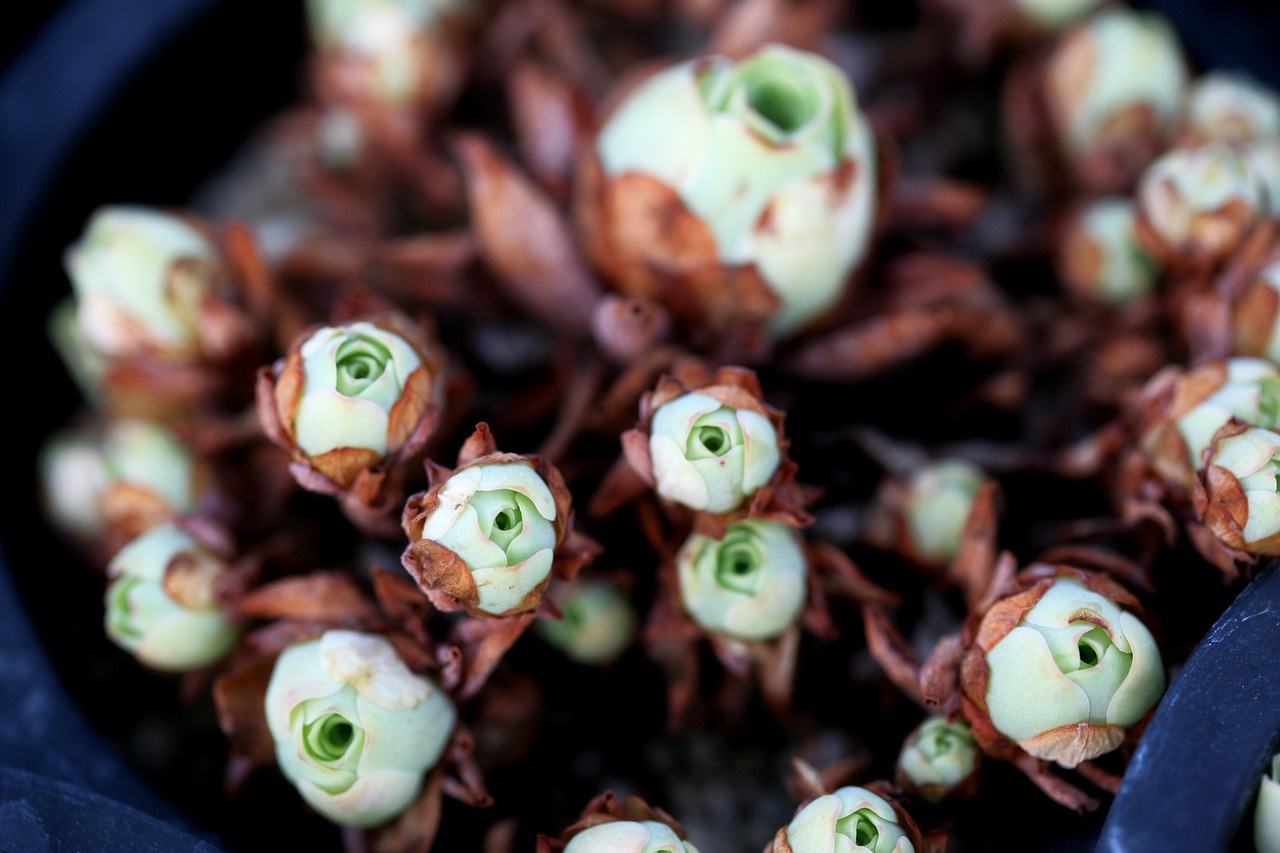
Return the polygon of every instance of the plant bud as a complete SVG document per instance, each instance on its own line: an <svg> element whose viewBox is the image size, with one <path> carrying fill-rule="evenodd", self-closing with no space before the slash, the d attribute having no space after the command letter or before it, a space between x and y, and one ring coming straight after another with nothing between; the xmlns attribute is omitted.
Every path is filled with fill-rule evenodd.
<svg viewBox="0 0 1280 853"><path fill-rule="evenodd" d="M462 46L452 31L468 0L308 0L307 9L313 43L321 61L331 66L345 93L358 99L395 106L419 105L438 106L452 99L461 85L464 68Z"/></svg>
<svg viewBox="0 0 1280 853"><path fill-rule="evenodd" d="M419 795L425 773L439 762L454 730L456 711L451 700L438 685L408 669L390 642L381 636L342 630L328 630L318 639L288 647L277 660L265 695L265 713L281 770L307 803L336 824L368 828L384 823L404 811Z"/></svg>
<svg viewBox="0 0 1280 853"><path fill-rule="evenodd" d="M721 541L697 534L691 535L678 552L676 561L681 599L685 610L694 621L710 632L742 640L766 640L780 635L796 622L806 601L808 564L799 536L794 529L780 523L754 519L731 525Z"/></svg>
<svg viewBox="0 0 1280 853"><path fill-rule="evenodd" d="M574 662L591 666L603 665L616 659L629 647L635 633L637 618L629 598L617 584L602 580L580 580L552 587L551 593L564 615L561 620L540 619L534 625L545 640Z"/></svg>
<svg viewBox="0 0 1280 853"><path fill-rule="evenodd" d="M692 392L660 405L654 413L650 429L649 446L655 490L662 497L690 508L711 513L724 513L737 509L774 475L781 461L778 432L766 416L754 410L734 408L705 393Z"/></svg>
<svg viewBox="0 0 1280 853"><path fill-rule="evenodd" d="M1160 157L1143 174L1137 192L1140 221L1139 233L1145 248L1165 263L1198 266L1213 265L1227 258L1240 244L1253 226L1266 212L1266 201L1262 187L1248 169L1238 150L1223 142L1212 142L1193 148L1175 148Z"/></svg>
<svg viewBox="0 0 1280 853"><path fill-rule="evenodd" d="M1277 474L1280 470L1280 434L1264 428L1235 425L1220 430L1208 456L1197 493L1196 506L1209 528L1228 547L1253 554L1280 555L1280 496L1277 492Z"/></svg>
<svg viewBox="0 0 1280 853"><path fill-rule="evenodd" d="M592 826L574 835L564 849L564 853L699 853L692 843L681 839L669 825L655 821L632 821L618 820Z"/></svg>
<svg viewBox="0 0 1280 853"><path fill-rule="evenodd" d="M1110 196L1088 204L1073 216L1063 241L1058 260L1058 269L1063 282L1071 293L1085 302L1118 308L1134 303L1152 292L1159 277L1159 266L1141 249L1136 232L1136 207L1131 199Z"/></svg>
<svg viewBox="0 0 1280 853"><path fill-rule="evenodd" d="M775 837L772 853L910 853L916 851L893 805L883 797L861 787L848 786L817 798L799 810L788 826Z"/></svg>
<svg viewBox="0 0 1280 853"><path fill-rule="evenodd" d="M82 238L68 249L64 262L76 297L76 315L80 331L92 347L110 358L150 353L191 361L200 354L199 315L204 298L210 294L219 268L219 252L203 234L177 216L142 207L115 206L99 208L90 219Z"/></svg>
<svg viewBox="0 0 1280 853"><path fill-rule="evenodd" d="M1270 763L1270 776L1264 773L1260 782L1254 814L1253 834L1256 853L1280 853L1280 754L1273 757Z"/></svg>
<svg viewBox="0 0 1280 853"><path fill-rule="evenodd" d="M1228 72L1217 71L1204 74L1193 85L1189 95L1183 132L1191 143L1215 140L1233 143L1280 137L1280 100L1273 91L1248 77Z"/></svg>
<svg viewBox="0 0 1280 853"><path fill-rule="evenodd" d="M874 137L843 72L820 55L772 44L737 62L718 55L693 59L658 72L639 83L608 116L582 166L577 194L577 219L594 262L625 294L662 301L680 318L719 329L740 321L765 325L775 337L790 335L835 305L867 251L875 216L878 177Z"/></svg>
<svg viewBox="0 0 1280 853"><path fill-rule="evenodd" d="M534 609L549 580L556 548L563 540L565 523L552 490L532 463L515 456L515 460L463 467L423 497L411 499L406 511L406 528L412 541L427 540L452 552L465 565L474 589L461 591L447 590L465 600L475 599L474 608L490 615L502 616Z"/></svg>
<svg viewBox="0 0 1280 853"><path fill-rule="evenodd" d="M55 524L74 535L87 539L101 537L111 528L131 539L160 522L196 510L206 492L210 475L168 428L153 422L129 419L111 422L103 429L65 431L54 435L42 449L39 460L45 508Z"/></svg>
<svg viewBox="0 0 1280 853"><path fill-rule="evenodd" d="M962 722L949 723L945 717L935 716L926 720L912 732L904 744L897 761L897 775L899 783L915 791L925 800L935 805L970 781L981 764L981 753L968 725Z"/></svg>
<svg viewBox="0 0 1280 853"><path fill-rule="evenodd" d="M982 617L975 642L962 665L965 696L986 713L995 731L1034 756L1069 768L1115 749L1122 742L1126 729L1140 721L1164 694L1165 676L1160 652L1151 633L1138 617L1093 586L1128 599L1127 593L1113 583L1093 580L1091 574L1060 567L1054 577L1042 579L1029 589L997 601Z"/></svg>
<svg viewBox="0 0 1280 853"><path fill-rule="evenodd" d="M341 487L349 486L360 472L376 467L403 452L421 446L440 406L442 384L423 335L395 315L378 322L363 321L319 328L299 339L273 373L263 370L259 380L259 411L270 430L298 461L313 468Z"/></svg>
<svg viewBox="0 0 1280 853"><path fill-rule="evenodd" d="M1076 170L1085 170L1090 160L1103 159L1116 162L1108 171L1120 175L1101 190L1120 191L1169 143L1181 113L1187 85L1187 71L1176 33L1160 15L1118 9L1101 12L1067 33L1053 52L1047 68L1045 97L1063 155Z"/></svg>
<svg viewBox="0 0 1280 853"><path fill-rule="evenodd" d="M932 564L949 564L959 555L962 534L978 491L988 478L975 466L961 460L945 460L922 467L914 474L908 487L903 509L909 547L914 557Z"/></svg>
<svg viewBox="0 0 1280 853"><path fill-rule="evenodd" d="M224 616L215 590L228 571L226 562L176 525L167 522L146 532L121 549L106 568L111 581L107 589L105 627L109 637L145 665L165 672L182 672L204 667L221 659L235 644L240 633Z"/></svg>

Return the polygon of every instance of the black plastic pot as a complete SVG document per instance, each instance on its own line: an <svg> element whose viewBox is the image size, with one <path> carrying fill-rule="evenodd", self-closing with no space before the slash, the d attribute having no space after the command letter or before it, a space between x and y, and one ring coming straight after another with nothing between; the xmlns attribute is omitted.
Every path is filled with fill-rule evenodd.
<svg viewBox="0 0 1280 853"><path fill-rule="evenodd" d="M31 497L36 493L32 456L42 437L66 422L76 403L71 393L49 400L41 375L59 370L44 345L31 345L62 286L60 256L94 208L106 201L182 205L203 177L226 161L260 120L294 97L302 42L300 2L268 6L255 0L75 0L63 4L0 77L0 363L10 366L5 435L9 444L10 498L0 528L0 708L0 845L8 849L214 850L217 840L202 838L201 817L185 814L139 779L102 731L117 740L130 737L128 691L172 691L172 684L152 685L144 673L123 674L99 657L76 654L80 644L101 645L100 600L76 583L75 558L47 529ZM1183 850L1189 837L1200 851L1228 849L1280 726L1280 684L1254 662L1280 660L1280 572L1273 568L1258 578L1221 620L1174 684L1154 719L1107 820L1098 849L1109 853ZM1178 24L1192 57L1201 65L1246 69L1280 88L1280 70L1270 42L1280 28L1280 14L1271 2L1164 0L1157 3ZM68 618L34 622L27 616L53 595ZM1055 853L1092 849L1097 828L1053 846ZM207 743L208 761L220 761L223 744ZM94 708L93 726L84 719L83 708Z"/></svg>

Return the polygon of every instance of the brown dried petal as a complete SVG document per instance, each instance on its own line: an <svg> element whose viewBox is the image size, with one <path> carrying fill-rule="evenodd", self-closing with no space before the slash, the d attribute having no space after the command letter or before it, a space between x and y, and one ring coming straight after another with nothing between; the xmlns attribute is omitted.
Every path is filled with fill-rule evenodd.
<svg viewBox="0 0 1280 853"><path fill-rule="evenodd" d="M351 577L343 572L315 572L302 576L288 577L257 588L244 596L235 605L236 613L247 618L325 623L330 625L376 624L380 618L378 611Z"/></svg>

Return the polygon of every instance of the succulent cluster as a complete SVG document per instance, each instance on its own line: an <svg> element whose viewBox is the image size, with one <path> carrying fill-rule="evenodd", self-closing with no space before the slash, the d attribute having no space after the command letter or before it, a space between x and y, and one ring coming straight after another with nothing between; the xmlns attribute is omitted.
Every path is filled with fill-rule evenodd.
<svg viewBox="0 0 1280 853"><path fill-rule="evenodd" d="M1114 793L1174 670L1262 557L1280 552L1280 98L1258 82L1193 68L1162 17L1095 0L920 0L910 22L862 20L848 4L698 0L316 0L307 4L307 91L247 151L285 190L230 170L222 193L185 211L103 206L65 256L72 293L48 328L87 404L76 425L49 439L39 458L47 517L78 551L104 596L105 636L151 671L180 675L185 699L210 703L227 744L228 809L287 792L280 819L361 851L536 850L540 853L941 852L950 844L1016 851L1045 847L990 815L1041 808L1046 832L1069 831ZM949 105L996 76L981 113L1000 120L978 132ZM905 63L872 49L907 35L946 47Z"/></svg>

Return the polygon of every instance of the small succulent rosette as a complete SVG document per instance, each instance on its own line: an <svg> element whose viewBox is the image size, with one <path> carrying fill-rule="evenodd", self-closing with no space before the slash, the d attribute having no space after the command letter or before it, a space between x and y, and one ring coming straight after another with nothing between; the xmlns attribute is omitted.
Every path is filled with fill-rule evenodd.
<svg viewBox="0 0 1280 853"><path fill-rule="evenodd" d="M1280 486L1277 481L1280 465L1280 432L1232 420L1217 432L1198 477L1193 496L1195 509L1203 522L1224 546L1242 558L1251 561L1258 556L1280 556Z"/></svg>
<svg viewBox="0 0 1280 853"><path fill-rule="evenodd" d="M308 804L330 821L345 826L368 828L387 823L409 808L422 792L425 775L439 764L454 733L457 715L453 701L439 685L408 668L389 639L375 634L335 629L285 649L276 660L265 697L265 714L281 771Z"/></svg>
<svg viewBox="0 0 1280 853"><path fill-rule="evenodd" d="M787 826L780 829L764 853L827 853L831 851L847 851L851 853L915 853L924 851L919 830L911 816L887 794L886 786L874 784L868 787L846 786L814 798L800 808Z"/></svg>
<svg viewBox="0 0 1280 853"><path fill-rule="evenodd" d="M1268 772L1264 772L1261 777L1255 803L1253 825L1253 837L1256 853L1280 853L1280 755L1276 755L1268 763Z"/></svg>
<svg viewBox="0 0 1280 853"><path fill-rule="evenodd" d="M1190 369L1166 368L1147 382L1140 405L1137 443L1148 467L1161 481L1188 496L1195 481L1195 473L1203 467L1204 453L1210 446L1217 431L1233 419L1270 429L1280 425L1280 368L1266 360L1254 358L1231 358L1211 361Z"/></svg>
<svg viewBox="0 0 1280 853"><path fill-rule="evenodd" d="M904 790L934 805L947 800L964 800L972 798L977 792L983 755L968 724L962 720L949 721L945 716L932 716L923 721L906 739L899 754L895 768L895 781Z"/></svg>
<svg viewBox="0 0 1280 853"><path fill-rule="evenodd" d="M144 665L157 671L174 673L187 672L210 666L226 656L238 642L241 630L228 616L225 599L234 574L224 541L168 521L146 531L121 549L106 567L109 581L105 596L105 626L108 637Z"/></svg>
<svg viewBox="0 0 1280 853"><path fill-rule="evenodd" d="M561 615L561 619L542 619L535 622L535 629L544 640L574 662L586 666L607 666L624 654L634 641L638 623L636 610L622 582L604 577L579 577L573 581L552 583L547 593L557 605Z"/></svg>
<svg viewBox="0 0 1280 853"><path fill-rule="evenodd" d="M1167 21L1157 13L1118 8L1100 11L1063 34L1046 55L1029 57L1008 76L1004 105L1005 125L1021 169L1030 181L1090 195L1129 192L1144 169L1172 142L1182 116L1190 76L1177 35Z"/></svg>
<svg viewBox="0 0 1280 853"><path fill-rule="evenodd" d="M574 213L587 255L606 278L623 293L663 303L681 321L720 336L735 328L763 329L774 338L792 336L840 303L871 245L876 219L881 169L874 134L843 71L820 55L780 45L768 45L735 62L723 56L705 56L674 64L641 80L618 98L579 164Z"/></svg>
<svg viewBox="0 0 1280 853"><path fill-rule="evenodd" d="M430 489L411 496L405 504L401 523L409 542L401 562L438 610L466 612L477 619L467 621L468 642L479 643L482 634L490 641L489 670L539 613L555 618L559 614L542 596L554 578L569 581L600 552L598 544L573 529L572 498L559 471L540 457L500 452L486 424L480 424L460 450L457 467L451 470L427 461ZM488 671L482 668L469 676L468 692L478 689Z"/></svg>
<svg viewBox="0 0 1280 853"><path fill-rule="evenodd" d="M787 456L788 443L783 430L784 414L766 403L755 373L739 367L722 367L711 373L699 363L682 363L641 398L639 424L621 436L624 457L633 471L664 503L693 514L695 531L719 537L730 523L745 518L764 518L802 527L811 521L803 506L808 498L795 482L796 465Z"/></svg>
<svg viewBox="0 0 1280 853"><path fill-rule="evenodd" d="M391 536L397 528L394 514L403 497L404 466L427 445L440 415L444 397L443 358L423 330L399 314L389 313L338 325L313 327L297 338L284 358L258 372L257 408L264 431L271 440L290 454L294 478L307 490L337 496L350 520L370 532Z"/></svg>
<svg viewBox="0 0 1280 853"><path fill-rule="evenodd" d="M191 216L144 207L108 205L93 212L81 237L65 252L65 266L73 289L72 299L55 310L50 322L51 337L89 398L121 413L171 416L218 399L237 401L245 378L250 375L260 349L261 331L250 310L250 301L264 296L270 280L245 229L236 225L218 229Z"/></svg>
<svg viewBox="0 0 1280 853"><path fill-rule="evenodd" d="M634 795L621 801L610 791L595 798L585 807L579 820L569 827L557 838L539 834L535 853L657 853L698 853L698 848L688 840L685 830L671 815L659 808L652 807Z"/></svg>
<svg viewBox="0 0 1280 853"><path fill-rule="evenodd" d="M1154 292L1161 276L1161 267L1141 246L1137 232L1137 207L1131 198L1110 196L1089 202L1072 211L1069 217L1056 260L1059 276L1069 294L1085 305L1097 305L1117 311L1138 302Z"/></svg>
<svg viewBox="0 0 1280 853"><path fill-rule="evenodd" d="M1229 71L1216 70L1205 73L1196 79L1189 92L1179 142L1192 145L1214 140L1231 143L1280 138L1280 98L1273 90L1246 75Z"/></svg>
<svg viewBox="0 0 1280 853"><path fill-rule="evenodd" d="M1174 148L1164 154L1144 171L1136 191L1138 210L1137 234L1143 249L1160 264L1173 270L1193 272L1215 268L1227 260L1268 212L1265 189L1238 149L1224 142L1212 141L1196 147Z"/></svg>
<svg viewBox="0 0 1280 853"><path fill-rule="evenodd" d="M42 447L39 458L42 503L53 525L69 534L101 566L123 545L151 528L184 515L210 511L221 501L211 465L166 425L145 419L121 418L55 433Z"/></svg>
<svg viewBox="0 0 1280 853"><path fill-rule="evenodd" d="M970 523L980 491L994 483L979 467L961 458L944 458L922 464L909 474L889 477L879 486L874 506L868 514L865 537L879 547L895 550L913 564L930 569L945 569L961 555L966 529Z"/></svg>
<svg viewBox="0 0 1280 853"><path fill-rule="evenodd" d="M1160 650L1149 628L1142 622L1142 609L1135 596L1104 574L1063 565L1038 564L1023 571L1017 579L1020 590L998 599L980 614L971 614L965 628L966 647L959 666L963 709L975 738L988 754L1016 762L1019 751L1069 769L1116 749L1145 719L1164 693L1166 678Z"/></svg>
<svg viewBox="0 0 1280 853"><path fill-rule="evenodd" d="M307 17L312 45L312 77L318 93L326 101L351 107L378 107L434 116L450 107L464 83L470 64L469 24L481 4L475 0L307 0Z"/></svg>

